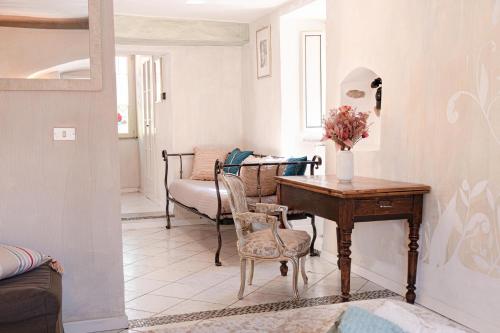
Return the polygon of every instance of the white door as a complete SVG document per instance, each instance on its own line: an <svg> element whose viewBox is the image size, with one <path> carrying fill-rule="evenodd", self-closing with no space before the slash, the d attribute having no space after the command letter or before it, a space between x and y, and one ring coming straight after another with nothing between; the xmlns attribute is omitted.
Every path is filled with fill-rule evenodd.
<svg viewBox="0 0 500 333"><path fill-rule="evenodd" d="M153 58L148 56L139 56L137 62L137 79L138 97L138 108L141 118L139 124L140 128L139 135L141 154L141 162L142 170L141 174L142 182L142 190L147 197L153 199L155 192L155 184L154 180L155 170L155 159L154 155L155 149L155 118L153 98Z"/></svg>

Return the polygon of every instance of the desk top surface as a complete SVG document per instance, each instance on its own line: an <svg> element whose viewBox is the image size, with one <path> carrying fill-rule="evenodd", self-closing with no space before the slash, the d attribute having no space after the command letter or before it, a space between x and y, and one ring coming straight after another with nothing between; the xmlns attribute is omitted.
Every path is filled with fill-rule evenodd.
<svg viewBox="0 0 500 333"><path fill-rule="evenodd" d="M353 197L363 197L381 195L399 195L424 194L430 192L431 187L426 185L403 182L385 180L381 179L361 177L354 177L351 183L340 182L335 175L316 175L314 176L290 176L276 177L276 181L280 184L287 185L294 187L319 193L327 194L332 196L344 198Z"/></svg>

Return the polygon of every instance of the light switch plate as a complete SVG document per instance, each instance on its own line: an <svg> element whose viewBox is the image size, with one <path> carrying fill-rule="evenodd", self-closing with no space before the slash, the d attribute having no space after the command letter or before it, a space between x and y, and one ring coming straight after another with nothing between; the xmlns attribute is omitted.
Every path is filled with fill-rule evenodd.
<svg viewBox="0 0 500 333"><path fill-rule="evenodd" d="M54 140L55 141L75 141L76 139L76 128L54 128L53 134Z"/></svg>

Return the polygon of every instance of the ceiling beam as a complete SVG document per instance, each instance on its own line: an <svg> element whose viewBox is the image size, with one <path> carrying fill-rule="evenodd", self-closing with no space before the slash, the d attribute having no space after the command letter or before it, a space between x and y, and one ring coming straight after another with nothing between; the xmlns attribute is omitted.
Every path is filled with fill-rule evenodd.
<svg viewBox="0 0 500 333"><path fill-rule="evenodd" d="M226 45L234 45L239 46L248 43L249 39L249 24L207 21L185 20L150 17L144 17L120 15L115 15L115 40L117 45L156 45L160 46L181 45L209 45L213 46Z"/></svg>
<svg viewBox="0 0 500 333"><path fill-rule="evenodd" d="M16 16L12 16L0 15L0 27L26 28L35 29L49 29L72 30L89 30L89 21L88 17L78 18L52 18L38 17Z"/></svg>

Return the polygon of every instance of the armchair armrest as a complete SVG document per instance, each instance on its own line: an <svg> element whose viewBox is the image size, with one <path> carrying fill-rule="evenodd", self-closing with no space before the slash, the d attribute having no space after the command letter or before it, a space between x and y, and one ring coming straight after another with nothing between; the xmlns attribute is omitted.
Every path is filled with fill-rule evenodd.
<svg viewBox="0 0 500 333"><path fill-rule="evenodd" d="M282 219L283 223L287 229L292 229L292 227L289 223L287 219L288 213L288 207L286 206L276 204L258 203L257 202L255 209L256 212L261 213L269 214L276 213L280 214Z"/></svg>
<svg viewBox="0 0 500 333"><path fill-rule="evenodd" d="M243 232L251 231L251 225L255 223L265 225L270 225L277 246L281 254L283 253L285 246L283 241L279 235L278 230L279 226L277 217L263 213L246 212L244 213L238 213L234 218L240 223L241 229L237 231L240 240L244 240L244 236Z"/></svg>
<svg viewBox="0 0 500 333"><path fill-rule="evenodd" d="M242 229L248 229L249 226L255 223L265 225L271 225L277 224L277 218L274 216L259 212L247 212L243 213L237 213L235 217L241 225Z"/></svg>

